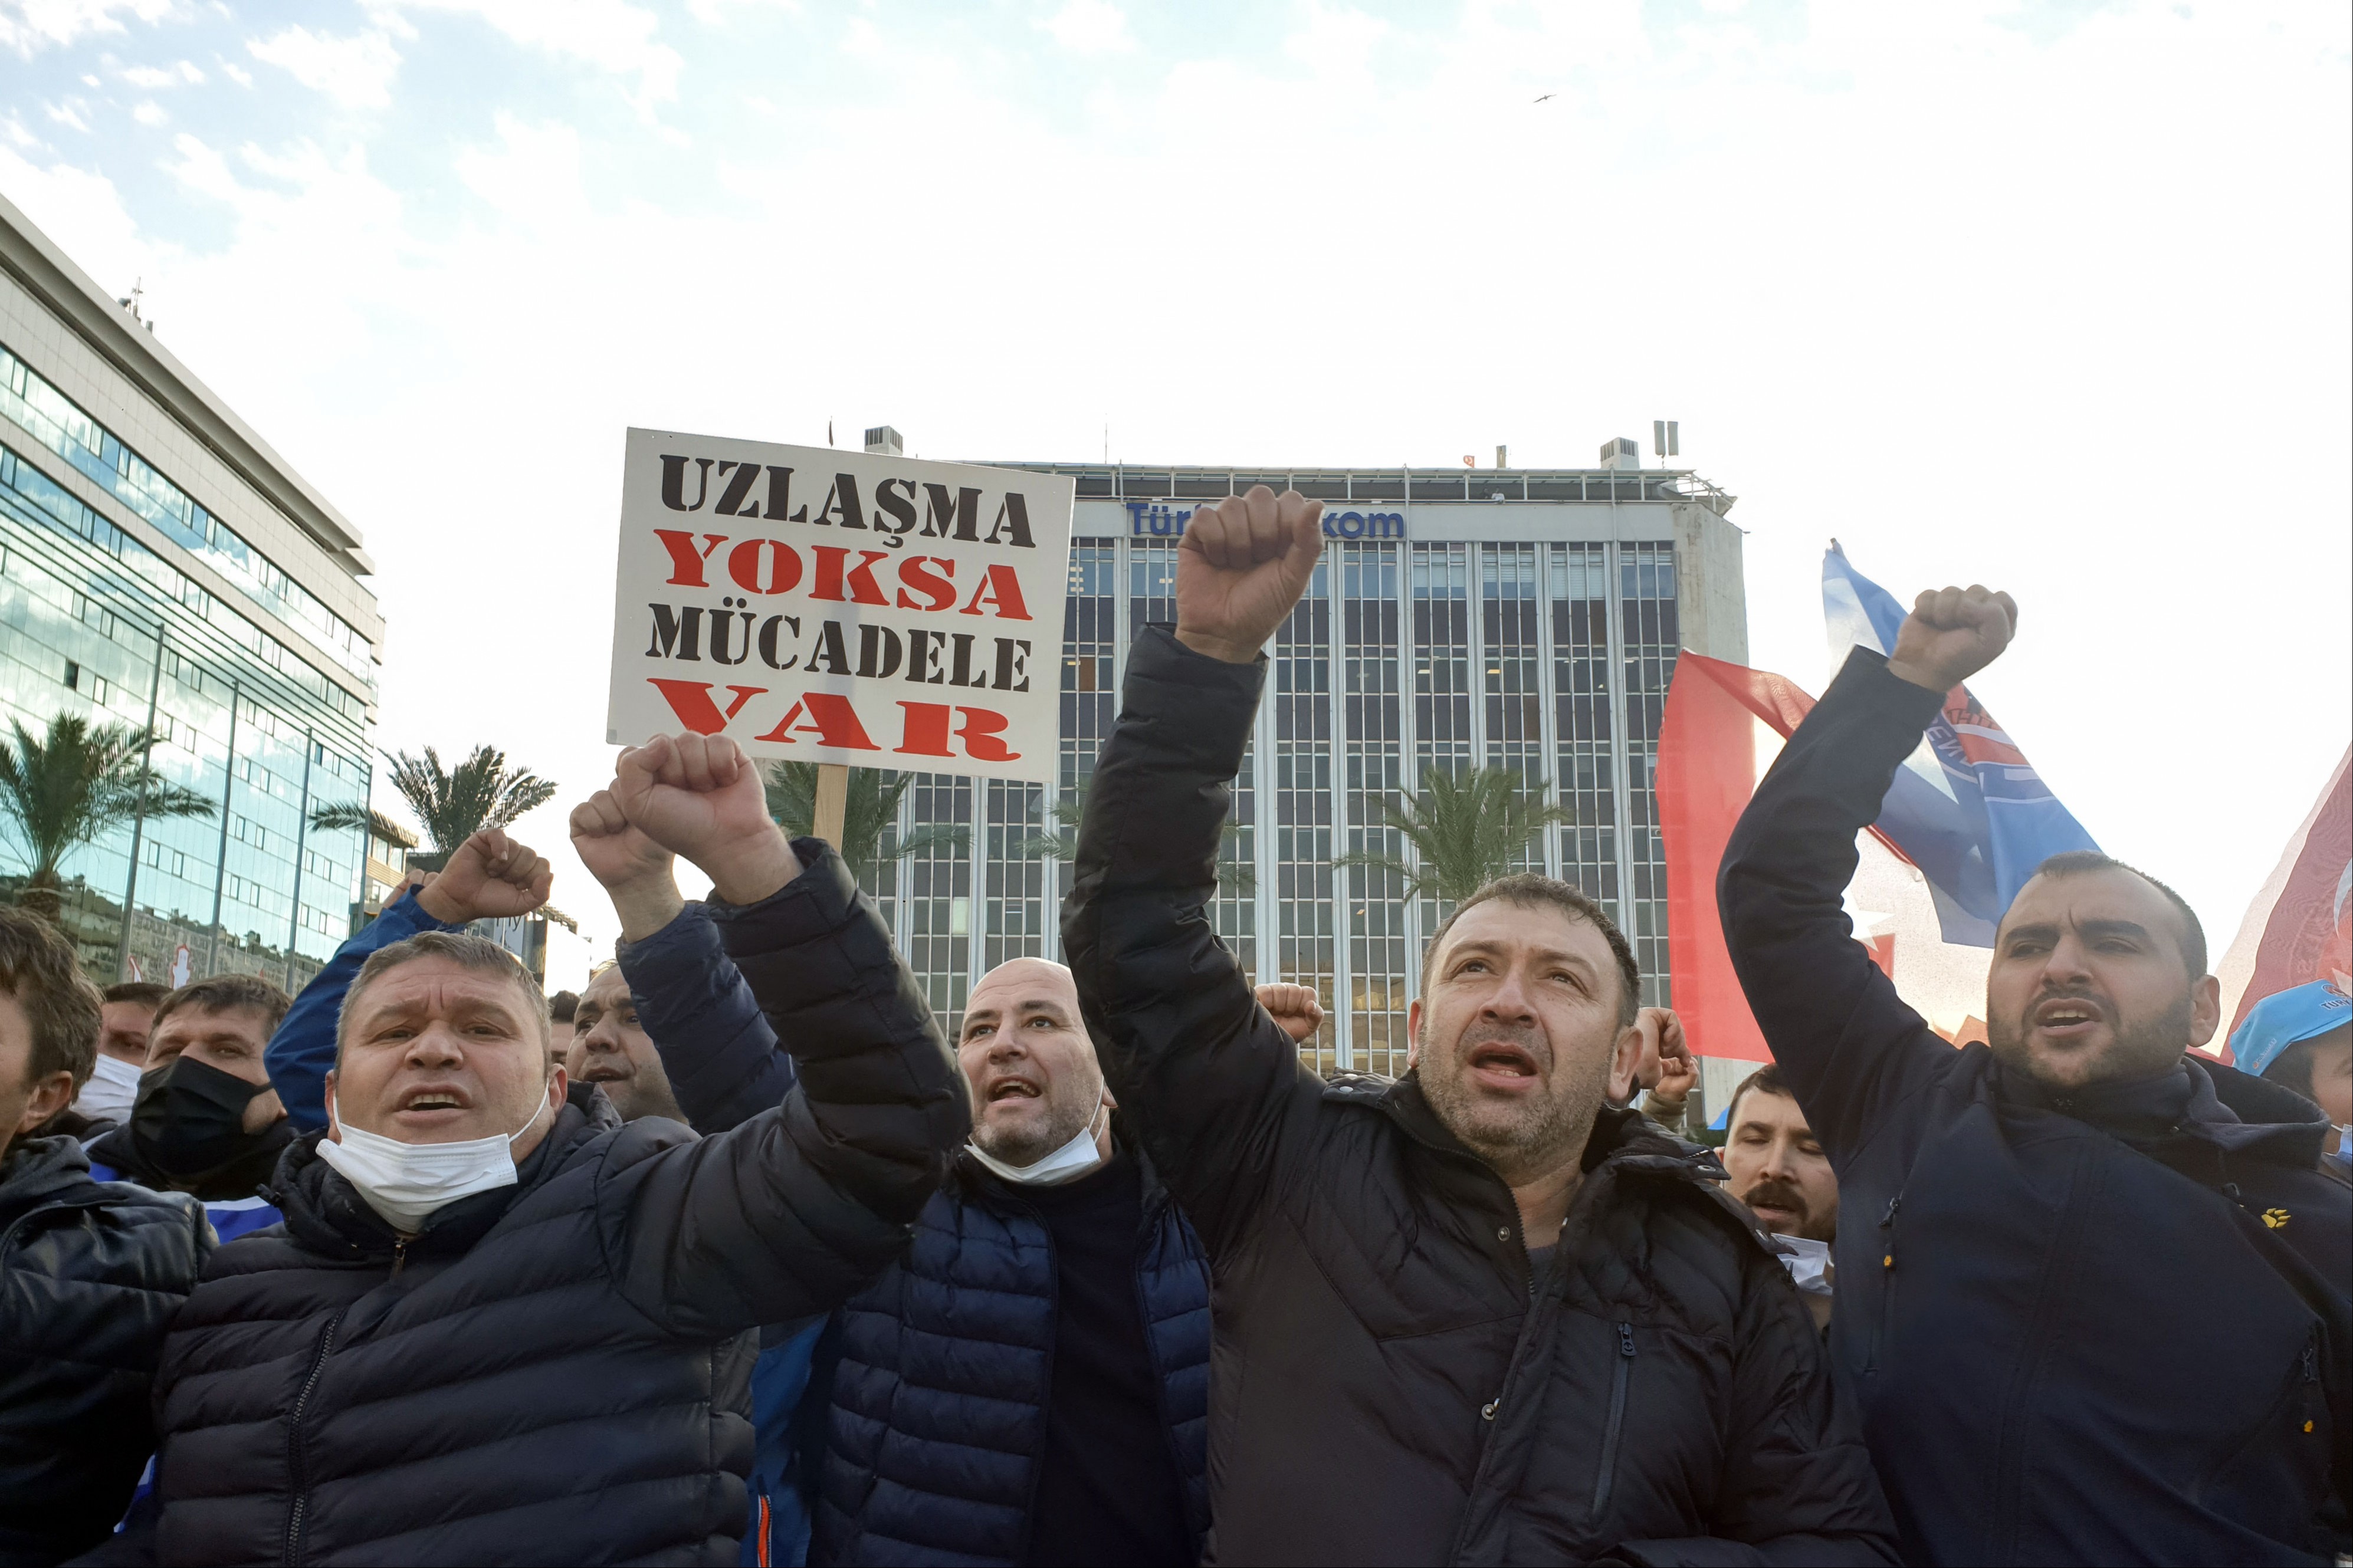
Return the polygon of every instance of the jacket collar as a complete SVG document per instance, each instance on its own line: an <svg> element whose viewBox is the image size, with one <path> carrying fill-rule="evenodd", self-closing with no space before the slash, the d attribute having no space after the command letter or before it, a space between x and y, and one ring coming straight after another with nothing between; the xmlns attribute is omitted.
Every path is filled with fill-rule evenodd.
<svg viewBox="0 0 2353 1568"><path fill-rule="evenodd" d="M12 1144L0 1166L0 1228L40 1206L97 1189L86 1152L73 1138L63 1135L21 1141Z"/></svg>
<svg viewBox="0 0 2353 1568"><path fill-rule="evenodd" d="M282 1211L289 1233L304 1249L349 1262L384 1257L395 1252L402 1238L359 1194L347 1180L319 1158L316 1152L326 1132L322 1130L294 1141L281 1158L271 1186L261 1193ZM565 1156L586 1141L621 1125L620 1118L598 1086L582 1083L570 1085L566 1100L547 1136L517 1167L518 1183L461 1198L436 1212L408 1245L410 1251L428 1256L463 1253L497 1224L518 1199L562 1167Z"/></svg>
<svg viewBox="0 0 2353 1568"><path fill-rule="evenodd" d="M1634 1110L1604 1104L1599 1110L1579 1163L1588 1175L1606 1164L1618 1174L1662 1176L1708 1185L1727 1179L1722 1164L1713 1150L1675 1138ZM1485 1163L1447 1128L1430 1103L1414 1069L1394 1083L1366 1075L1346 1075L1326 1089L1326 1099L1375 1105L1415 1140L1431 1150Z"/></svg>
<svg viewBox="0 0 2353 1568"><path fill-rule="evenodd" d="M2055 1091L1996 1062L2000 1094L2009 1101L2075 1118L2152 1156L2203 1152L2309 1169L2317 1163L2328 1128L2325 1114L2299 1095L2221 1063L2187 1055L2171 1068L2154 1077L2094 1083L2075 1090Z"/></svg>
<svg viewBox="0 0 2353 1568"><path fill-rule="evenodd" d="M154 1190L185 1192L207 1202L250 1197L269 1182L286 1149L298 1136L290 1120L282 1119L258 1137L253 1148L223 1165L192 1177L176 1177L162 1171L149 1159L128 1122L116 1125L87 1144L92 1162L111 1167L124 1178Z"/></svg>

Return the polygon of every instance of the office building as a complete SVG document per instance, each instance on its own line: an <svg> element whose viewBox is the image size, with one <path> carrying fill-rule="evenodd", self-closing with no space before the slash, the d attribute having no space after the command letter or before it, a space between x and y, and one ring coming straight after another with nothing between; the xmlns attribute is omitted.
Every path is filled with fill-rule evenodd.
<svg viewBox="0 0 2353 1568"><path fill-rule="evenodd" d="M0 717L40 739L57 716L154 731L153 768L215 804L211 818L139 819L64 857L65 921L94 977L177 981L236 968L299 986L349 931L368 847L364 830L311 827L312 807L367 799L382 621L364 576L372 571L356 530L173 353L137 307L100 287L8 202L0 198ZM0 897L13 897L32 868L19 837L0 830Z"/></svg>
<svg viewBox="0 0 2353 1568"><path fill-rule="evenodd" d="M1053 788L940 775L920 775L907 795L902 828L938 822L968 827L965 840L884 864L878 890L937 1012L953 1026L973 978L1018 953L1059 955L1058 903L1069 883L1067 814L1112 723L1126 647L1144 625L1174 620L1175 547L1193 507L1262 483L1325 500L1326 551L1310 593L1275 639L1259 724L1236 790L1227 855L1249 871L1221 879L1216 928L1255 978L1315 984L1331 1016L1310 1053L1319 1068L1401 1073L1421 942L1446 912L1431 900L1409 899L1397 872L1333 864L1349 852L1407 856L1379 808L1418 787L1425 769L1504 766L1541 785L1573 818L1540 834L1524 864L1577 884L1612 912L1634 945L1651 1002L1667 999L1664 869L1651 783L1662 707L1679 648L1746 662L1740 532L1725 519L1733 499L1686 471L1641 470L1634 443L1613 440L1593 469L1286 470L1019 464L1075 477L1078 500L1067 609L1059 781Z"/></svg>

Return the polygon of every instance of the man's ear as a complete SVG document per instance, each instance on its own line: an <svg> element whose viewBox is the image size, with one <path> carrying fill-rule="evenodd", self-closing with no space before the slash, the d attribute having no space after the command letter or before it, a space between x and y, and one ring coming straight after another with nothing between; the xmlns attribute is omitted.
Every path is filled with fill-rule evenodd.
<svg viewBox="0 0 2353 1568"><path fill-rule="evenodd" d="M1409 1003L1408 1015L1409 1042L1407 1065L1409 1071L1418 1068L1420 1052L1422 1002L1419 997Z"/></svg>
<svg viewBox="0 0 2353 1568"><path fill-rule="evenodd" d="M1605 1091L1607 1097L1613 1105L1624 1106L1630 1103L1638 1091L1637 1073L1641 1062L1644 1042L1641 1029L1637 1023L1621 1029L1614 1044L1611 1066Z"/></svg>
<svg viewBox="0 0 2353 1568"><path fill-rule="evenodd" d="M2194 1047L2206 1046L2213 1037L2221 1026L2219 979L2210 973L2200 978L2193 985L2189 1045Z"/></svg>
<svg viewBox="0 0 2353 1568"><path fill-rule="evenodd" d="M323 1102L328 1122L328 1141L342 1142L342 1131L340 1123L337 1089L337 1070L331 1068L323 1077Z"/></svg>
<svg viewBox="0 0 2353 1568"><path fill-rule="evenodd" d="M41 1078L34 1086L19 1121L7 1140L0 1140L1 1144L29 1132L67 1107L75 1097L75 1085L70 1070L59 1068Z"/></svg>

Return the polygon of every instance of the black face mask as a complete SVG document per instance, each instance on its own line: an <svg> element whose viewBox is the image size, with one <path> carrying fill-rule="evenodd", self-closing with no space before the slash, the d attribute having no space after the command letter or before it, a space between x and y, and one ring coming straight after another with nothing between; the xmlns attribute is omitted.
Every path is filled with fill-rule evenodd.
<svg viewBox="0 0 2353 1568"><path fill-rule="evenodd" d="M252 1083L185 1055L142 1075L127 1126L140 1152L164 1174L182 1179L195 1178L217 1170L275 1142L283 1142L281 1124L277 1122L257 1133L245 1132L242 1122L248 1103L270 1086Z"/></svg>

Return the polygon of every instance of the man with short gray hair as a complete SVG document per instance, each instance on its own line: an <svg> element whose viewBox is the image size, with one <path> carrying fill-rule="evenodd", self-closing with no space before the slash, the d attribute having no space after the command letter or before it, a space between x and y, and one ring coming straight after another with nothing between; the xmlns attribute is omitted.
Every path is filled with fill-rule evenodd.
<svg viewBox="0 0 2353 1568"><path fill-rule="evenodd" d="M364 1560L418 1563L733 1561L744 1521L748 1384L756 1325L827 1311L889 1261L970 1123L954 1067L874 909L822 843L788 844L767 816L756 769L725 739L681 734L623 752L611 793L635 826L712 876L721 937L764 1007L793 1026L799 1085L729 1133L705 1140L659 1117L624 1124L594 1085L574 1085L552 1054L544 998L504 949L453 931L419 931L350 964L334 1027L274 1042L281 1086L316 1084L327 1127L290 1148L276 1179L286 1223L222 1247L174 1324L156 1384L162 1435L154 1500L120 1550L178 1564ZM495 829L463 845L423 896L483 912L523 912L548 896L546 862Z"/></svg>
<svg viewBox="0 0 2353 1568"><path fill-rule="evenodd" d="M1322 547L1317 503L1261 489L1197 510L1178 552L1176 629L1147 627L1131 649L1119 719L1097 760L1062 926L1078 994L1124 1119L1200 1234L1217 1277L1209 1476L1214 1560L1239 1562L1892 1563L1888 1513L1860 1446L1834 1413L1828 1369L1803 1303L1748 1214L1716 1189L1723 1167L1624 1109L1646 1044L1633 956L1609 915L1576 889L1536 876L1505 878L1463 901L1427 944L1406 1079L1317 1079L1262 1008L1206 918L1229 794L1254 722L1267 643L1308 585Z"/></svg>

